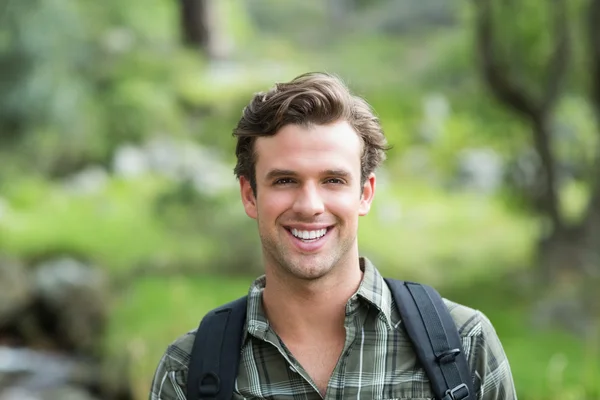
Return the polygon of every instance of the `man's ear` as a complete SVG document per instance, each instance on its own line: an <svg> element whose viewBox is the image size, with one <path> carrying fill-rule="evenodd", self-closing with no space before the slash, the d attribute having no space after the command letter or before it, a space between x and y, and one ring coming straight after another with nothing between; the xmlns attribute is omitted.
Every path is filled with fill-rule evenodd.
<svg viewBox="0 0 600 400"><path fill-rule="evenodd" d="M376 177L374 173L371 173L367 179L366 179L362 189L362 193L361 198L359 210L359 215L363 216L367 215L370 210L371 204L374 198L376 186Z"/></svg>
<svg viewBox="0 0 600 400"><path fill-rule="evenodd" d="M239 179L241 197L244 208L247 215L255 220L257 217L257 208L256 197L253 191L249 180L246 177L242 176Z"/></svg>

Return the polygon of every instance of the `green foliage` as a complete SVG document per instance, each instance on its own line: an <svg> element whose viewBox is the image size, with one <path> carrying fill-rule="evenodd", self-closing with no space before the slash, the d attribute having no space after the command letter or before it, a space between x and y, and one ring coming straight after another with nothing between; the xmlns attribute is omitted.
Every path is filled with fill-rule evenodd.
<svg viewBox="0 0 600 400"><path fill-rule="evenodd" d="M5 193L10 208L0 223L0 248L25 259L36 259L55 254L78 254L119 274L138 268L168 267L175 270L225 272L256 272L260 270L260 248L254 230L254 225L243 213L236 193L229 192L215 197L202 196L186 183L174 184L158 178L148 177L142 179L128 180L110 179L104 187L88 193L74 192L70 189L40 181L22 181L7 187Z"/></svg>
<svg viewBox="0 0 600 400"><path fill-rule="evenodd" d="M280 32L285 31L287 38L292 40L299 44L306 45L313 43L319 43L319 39L324 39L326 20L326 2L312 0L291 2L284 3L276 0L252 0L248 2L247 10L256 25L260 27L263 34L267 35L278 36ZM307 29L306 21L311 21L312 29Z"/></svg>
<svg viewBox="0 0 600 400"><path fill-rule="evenodd" d="M196 246L187 249L176 240L164 234L154 218L149 200L154 196L161 183L154 180L134 182L113 181L102 191L85 195L73 195L58 186L39 181L27 181L12 185L6 189L6 197L11 207L1 225L0 246L10 252L25 258L35 258L48 253L82 254L99 265L114 270L121 270L135 267L146 262L155 262L176 256L180 261L186 258L185 254L201 251L203 244L202 237L195 236Z"/></svg>
<svg viewBox="0 0 600 400"><path fill-rule="evenodd" d="M389 275L436 284L454 285L484 277L492 277L515 269L519 270L530 263L533 241L536 237L537 224L533 221L512 215L498 202L492 201L474 193L444 194L445 202L439 202L440 191L425 183L416 182L408 176L398 174L393 177L398 184L380 184L376 201L369 216L361 220L360 235L360 245L362 252L374 260L380 269Z"/></svg>
<svg viewBox="0 0 600 400"><path fill-rule="evenodd" d="M85 28L78 17L79 10L75 2L35 1L36 5L19 2L11 2L4 5L3 23L7 23L2 33L2 69L3 73L1 107L1 120L14 122L16 126L26 122L27 116L36 119L47 118L56 123L65 123L68 114L76 104L78 98L85 89L85 83L74 72L86 66L85 60L86 52L76 51L84 48L89 38L86 34ZM68 86L58 93L54 93L54 88L65 84Z"/></svg>
<svg viewBox="0 0 600 400"><path fill-rule="evenodd" d="M183 182L170 188L158 195L154 203L154 213L164 230L184 241L198 236L199 232L203 232L206 236L207 246L203 253L202 260L210 271L224 273L259 273L262 269L261 246L255 231L255 223L244 215L237 193L230 191L225 194L213 197L199 194L189 182Z"/></svg>
<svg viewBox="0 0 600 400"><path fill-rule="evenodd" d="M190 56L178 46L176 30L176 5L171 2L156 0L151 3L136 1L114 7L83 4L73 1L59 2L55 1L41 2L38 8L12 1L4 18L11 21L2 41L4 55L0 64L7 79L3 80L2 113L0 117L0 137L5 139L2 150L9 152L17 150L30 162L19 165L21 169L48 172L52 175L64 175L93 162L106 163L114 149L121 143L129 141L135 142L156 132L182 134L184 117L173 84L177 76L187 68L203 68L197 54L195 64L185 63Z"/></svg>

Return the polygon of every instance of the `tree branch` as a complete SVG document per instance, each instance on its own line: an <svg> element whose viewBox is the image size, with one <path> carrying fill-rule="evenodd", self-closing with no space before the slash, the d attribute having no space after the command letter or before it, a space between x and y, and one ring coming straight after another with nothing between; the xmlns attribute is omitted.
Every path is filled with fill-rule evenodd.
<svg viewBox="0 0 600 400"><path fill-rule="evenodd" d="M184 44L193 46L197 46L204 51L207 50L209 43L209 37L210 33L208 29L206 18L207 8L205 0L179 0L180 6L180 22L182 37Z"/></svg>
<svg viewBox="0 0 600 400"><path fill-rule="evenodd" d="M556 41L554 55L548 60L547 67L548 73L547 80L541 99L536 99L532 93L528 93L525 87L520 87L510 75L507 61L501 62L498 57L499 52L495 43L492 0L475 0L477 11L477 27L476 31L481 62L484 77L494 96L502 103L531 122L535 149L541 159L544 185L540 205L544 214L550 218L555 229L560 229L564 227L560 211L560 198L558 194L557 175L553 156L549 122L551 109L557 102L566 72L567 63L566 59L569 51L567 16L565 0L554 0L558 3L554 10L556 29Z"/></svg>
<svg viewBox="0 0 600 400"><path fill-rule="evenodd" d="M536 106L535 101L522 88L518 87L516 83L511 80L507 66L502 64L496 57L496 44L494 39L493 26L493 14L491 4L491 0L475 0L478 15L476 27L476 33L481 65L484 78L491 90L493 95L501 102L505 104L513 110L527 118L535 118L539 113L539 106Z"/></svg>

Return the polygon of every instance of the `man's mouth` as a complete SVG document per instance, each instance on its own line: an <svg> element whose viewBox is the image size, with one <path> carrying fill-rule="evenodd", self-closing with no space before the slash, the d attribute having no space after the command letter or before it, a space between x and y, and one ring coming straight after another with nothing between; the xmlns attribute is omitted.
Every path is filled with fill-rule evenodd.
<svg viewBox="0 0 600 400"><path fill-rule="evenodd" d="M294 228L286 228L294 237L306 243L316 242L327 234L332 227L327 227L329 228L325 228L314 230L302 230Z"/></svg>

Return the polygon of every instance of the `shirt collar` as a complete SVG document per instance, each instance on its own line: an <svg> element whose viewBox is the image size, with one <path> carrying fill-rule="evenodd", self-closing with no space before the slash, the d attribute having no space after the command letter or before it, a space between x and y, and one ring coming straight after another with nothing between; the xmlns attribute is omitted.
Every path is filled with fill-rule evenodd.
<svg viewBox="0 0 600 400"><path fill-rule="evenodd" d="M264 340L269 330L269 323L264 310L262 300L262 294L266 284L266 278L264 274L255 280L250 287L248 294L246 323L247 327L244 337L244 343L248 333L261 339Z"/></svg>
<svg viewBox="0 0 600 400"><path fill-rule="evenodd" d="M362 257L360 259L360 265L363 272L363 278L359 287L355 295L361 298L379 311L381 317L383 317L389 329L393 329L392 318L392 307L393 301L391 292L384 280L382 276L369 259Z"/></svg>
<svg viewBox="0 0 600 400"><path fill-rule="evenodd" d="M372 263L366 257L359 257L360 268L363 272L363 277L357 291L348 301L346 308L346 313L348 314L359 308L361 304L365 303L376 308L389 329L394 329L391 318L392 310L392 296L390 291L382 276ZM266 278L263 274L255 280L250 287L248 294L247 316L246 329L244 340L245 341L248 333L260 339L264 340L269 330L269 323L264 310L262 302L262 293L266 285Z"/></svg>

